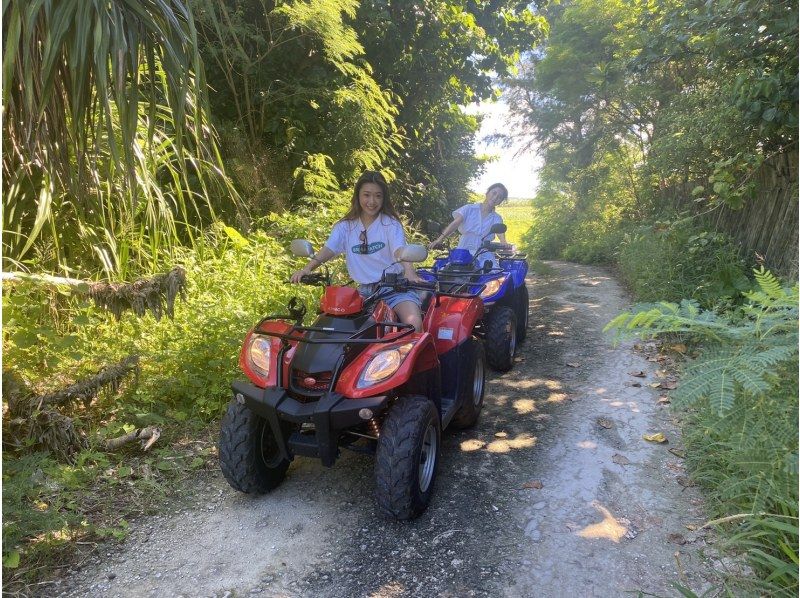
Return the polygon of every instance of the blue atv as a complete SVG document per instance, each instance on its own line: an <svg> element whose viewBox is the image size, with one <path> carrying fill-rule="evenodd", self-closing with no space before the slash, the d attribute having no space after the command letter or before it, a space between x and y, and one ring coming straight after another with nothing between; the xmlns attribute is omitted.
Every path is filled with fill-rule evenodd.
<svg viewBox="0 0 800 598"><path fill-rule="evenodd" d="M458 248L449 250L448 254L437 257L432 268L417 269L421 278L439 282L441 289L450 292L480 293L485 307L485 312L475 331L477 335L484 338L487 360L492 369L505 372L512 368L517 345L526 338L529 314L529 294L525 282L528 266L526 255L509 252L503 244L491 242L487 239L506 232L505 224L496 224L484 239L475 255L466 249ZM493 252L496 256L495 265L492 261Z"/></svg>

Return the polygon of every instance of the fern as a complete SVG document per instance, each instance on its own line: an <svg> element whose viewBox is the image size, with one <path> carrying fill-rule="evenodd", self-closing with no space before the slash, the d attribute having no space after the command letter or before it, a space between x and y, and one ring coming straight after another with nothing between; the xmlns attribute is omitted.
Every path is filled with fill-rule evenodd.
<svg viewBox="0 0 800 598"><path fill-rule="evenodd" d="M695 301L683 300L680 304L664 302L639 306L633 311L620 314L607 325L605 330L615 330L618 337L637 336L647 338L679 334L684 340L696 341L699 346L698 355L685 366L681 382L674 393L677 403L692 404L704 399L721 415L732 409L738 393L755 400L770 392L779 381L778 371L790 363L796 363L798 352L798 287L784 287L778 278L763 268L754 272L758 289L744 294L747 305L720 314L701 309Z"/></svg>

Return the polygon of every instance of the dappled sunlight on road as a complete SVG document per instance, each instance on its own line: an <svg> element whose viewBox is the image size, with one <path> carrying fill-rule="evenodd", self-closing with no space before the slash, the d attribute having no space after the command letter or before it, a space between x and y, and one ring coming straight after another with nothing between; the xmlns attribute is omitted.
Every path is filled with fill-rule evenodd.
<svg viewBox="0 0 800 598"><path fill-rule="evenodd" d="M507 453L514 449L520 449L533 447L537 441L536 437L526 433L522 433L515 438L504 438L496 439L489 443L486 447L489 452L496 453Z"/></svg>
<svg viewBox="0 0 800 598"><path fill-rule="evenodd" d="M577 445L579 448L588 449L596 449L598 445L597 444L597 443L593 441L586 440L578 443Z"/></svg>
<svg viewBox="0 0 800 598"><path fill-rule="evenodd" d="M463 452L472 452L484 449L491 453L508 453L514 450L534 447L538 441L537 437L526 433L522 433L513 438L509 437L495 438L489 442L476 438L466 440L461 442L460 447Z"/></svg>
<svg viewBox="0 0 800 598"><path fill-rule="evenodd" d="M389 582L368 595L369 598L393 598L401 596L406 593L406 586L398 582Z"/></svg>
<svg viewBox="0 0 800 598"><path fill-rule="evenodd" d="M565 393L554 392L549 394L546 400L549 403L561 403L569 399L569 395Z"/></svg>
<svg viewBox="0 0 800 598"><path fill-rule="evenodd" d="M589 525L576 533L581 537L589 539L607 539L617 543L624 537L628 530L613 516L609 510L595 501L591 504L604 516L601 522Z"/></svg>
<svg viewBox="0 0 800 598"><path fill-rule="evenodd" d="M518 399L513 402L514 408L518 414L523 415L531 413L536 410L535 401L532 399Z"/></svg>
<svg viewBox="0 0 800 598"><path fill-rule="evenodd" d="M608 404L616 408L629 408L631 412L635 413L639 413L640 411L638 403L634 402L627 402L617 400L611 401Z"/></svg>

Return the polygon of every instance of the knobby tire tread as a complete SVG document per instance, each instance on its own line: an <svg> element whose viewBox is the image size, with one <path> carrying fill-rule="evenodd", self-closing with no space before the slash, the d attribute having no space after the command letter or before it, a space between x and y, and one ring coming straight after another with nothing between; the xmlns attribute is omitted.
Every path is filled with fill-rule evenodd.
<svg viewBox="0 0 800 598"><path fill-rule="evenodd" d="M435 479L435 473L427 492L420 497L418 482L418 471L416 465L417 447L432 416L438 420L435 405L425 397L421 396L400 397L393 406L381 429L381 434L376 455L375 471L376 489L376 501L379 509L386 516L401 520L411 519L421 513L427 505Z"/></svg>
<svg viewBox="0 0 800 598"><path fill-rule="evenodd" d="M486 319L485 348L489 365L496 370L505 372L512 368L514 355L509 345L510 339L508 330L510 322L511 327L516 328L517 324L514 310L506 306L500 306L491 311Z"/></svg>

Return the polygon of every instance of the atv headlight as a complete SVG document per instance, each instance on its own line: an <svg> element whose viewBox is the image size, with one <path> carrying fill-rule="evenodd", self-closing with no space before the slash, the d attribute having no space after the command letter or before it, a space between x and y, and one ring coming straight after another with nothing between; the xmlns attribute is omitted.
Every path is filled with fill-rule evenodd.
<svg viewBox="0 0 800 598"><path fill-rule="evenodd" d="M480 297L485 298L489 297L497 293L507 278L507 275L492 280L486 283L485 289L481 292Z"/></svg>
<svg viewBox="0 0 800 598"><path fill-rule="evenodd" d="M248 355L251 365L261 374L266 377L269 375L271 358L271 344L270 339L259 335L253 335L248 350Z"/></svg>
<svg viewBox="0 0 800 598"><path fill-rule="evenodd" d="M382 351L373 357L361 375L357 384L357 388L364 388L370 386L388 378L394 374L402 364L405 358L414 346L414 343L408 343L403 345Z"/></svg>

